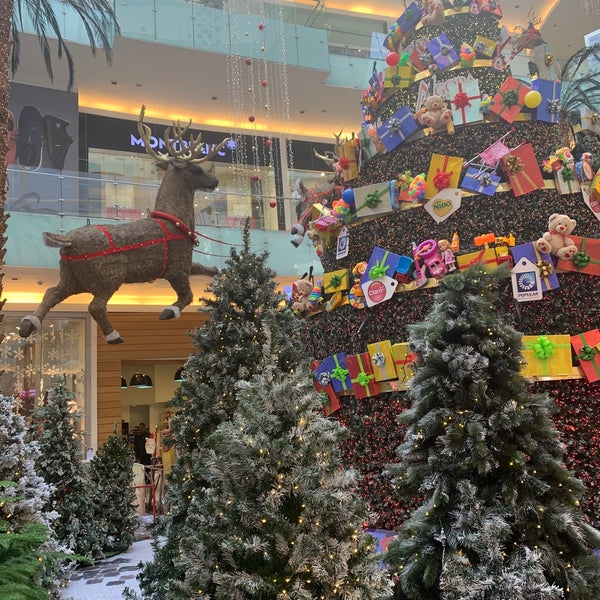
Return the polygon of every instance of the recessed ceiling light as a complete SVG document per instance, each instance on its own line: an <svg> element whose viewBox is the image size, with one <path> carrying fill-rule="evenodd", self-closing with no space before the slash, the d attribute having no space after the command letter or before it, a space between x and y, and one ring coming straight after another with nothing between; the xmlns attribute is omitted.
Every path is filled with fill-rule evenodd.
<svg viewBox="0 0 600 600"><path fill-rule="evenodd" d="M111 84L113 85L117 85L118 82L113 80L112 82L111 80Z"/></svg>
<svg viewBox="0 0 600 600"><path fill-rule="evenodd" d="M322 114L323 113L326 113L327 111L327 109L321 109Z"/></svg>
<svg viewBox="0 0 600 600"><path fill-rule="evenodd" d="M305 110L300 110L299 113L301 114L305 114Z"/></svg>
<svg viewBox="0 0 600 600"><path fill-rule="evenodd" d="M135 86L138 87L142 87L142 84L140 83L136 83Z"/></svg>
<svg viewBox="0 0 600 600"><path fill-rule="evenodd" d="M218 97L216 96L212 96L211 99L214 100L218 100Z"/></svg>

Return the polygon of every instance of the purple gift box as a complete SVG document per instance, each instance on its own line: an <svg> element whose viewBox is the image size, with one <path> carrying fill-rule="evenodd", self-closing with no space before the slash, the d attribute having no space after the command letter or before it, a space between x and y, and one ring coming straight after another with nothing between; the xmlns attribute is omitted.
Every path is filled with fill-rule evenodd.
<svg viewBox="0 0 600 600"><path fill-rule="evenodd" d="M557 123L559 119L561 88L561 82L557 81L541 79L535 79L532 83L532 89L537 90L542 96L542 100L536 111L536 120L553 123Z"/></svg>
<svg viewBox="0 0 600 600"><path fill-rule="evenodd" d="M317 382L324 387L329 383L331 383L335 392L340 392L348 390L352 390L352 384L346 361L346 352L339 352L341 353L326 357L312 373Z"/></svg>
<svg viewBox="0 0 600 600"><path fill-rule="evenodd" d="M361 285L373 279L376 279L384 275L394 278L395 274L396 268L400 260L400 255L388 251L380 247L375 247L373 250L364 273L361 278ZM370 271L375 267L377 267L379 271ZM378 274L381 270L382 275Z"/></svg>
<svg viewBox="0 0 600 600"><path fill-rule="evenodd" d="M540 268L540 276L543 292L560 287L558 278L551 254L540 252L534 242L516 246L509 248L515 264L517 264L519 260L525 257Z"/></svg>
<svg viewBox="0 0 600 600"><path fill-rule="evenodd" d="M426 43L427 48L440 70L444 70L456 65L459 61L459 57L458 55L452 46L447 36L443 33Z"/></svg>
<svg viewBox="0 0 600 600"><path fill-rule="evenodd" d="M403 106L395 112L393 116L382 124L377 130L377 134L387 151L391 151L403 142L405 139L418 130L418 126L410 109L406 106Z"/></svg>
<svg viewBox="0 0 600 600"><path fill-rule="evenodd" d="M498 185L500 181L500 177L494 172L486 171L481 171L478 167L469 166L461 183L461 188L478 193L484 194L492 197L496 192Z"/></svg>

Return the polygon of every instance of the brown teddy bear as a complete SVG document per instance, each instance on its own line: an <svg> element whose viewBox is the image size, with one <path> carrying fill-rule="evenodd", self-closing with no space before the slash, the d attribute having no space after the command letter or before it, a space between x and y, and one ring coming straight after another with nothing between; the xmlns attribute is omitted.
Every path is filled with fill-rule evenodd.
<svg viewBox="0 0 600 600"><path fill-rule="evenodd" d="M424 100L423 106L416 115L417 122L422 126L431 128L433 131L448 130L452 123L452 111L446 105L444 97L439 95L431 95Z"/></svg>
<svg viewBox="0 0 600 600"><path fill-rule="evenodd" d="M571 260L578 250L571 239L567 236L575 229L576 221L564 214L553 213L549 218L548 229L536 243L538 250L544 253L549 253L565 260Z"/></svg>

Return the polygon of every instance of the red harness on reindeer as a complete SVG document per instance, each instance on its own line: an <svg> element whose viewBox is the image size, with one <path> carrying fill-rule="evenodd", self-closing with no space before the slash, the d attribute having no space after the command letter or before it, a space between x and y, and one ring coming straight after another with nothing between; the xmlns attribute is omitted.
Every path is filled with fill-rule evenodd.
<svg viewBox="0 0 600 600"><path fill-rule="evenodd" d="M126 245L122 246L116 246L110 232L102 225L96 225L95 227L102 231L107 239L109 247L94 253L89 253L77 255L61 255L61 260L69 261L72 260L81 260L94 258L160 244L163 244L163 262L160 274L161 277L166 269L168 261L168 243L172 241L186 239L192 239L194 244L197 245L197 233L181 222L181 220L170 214L159 211L151 211L150 216L160 227L163 233L162 237ZM167 220L174 224L182 233L171 233L167 228L163 220Z"/></svg>

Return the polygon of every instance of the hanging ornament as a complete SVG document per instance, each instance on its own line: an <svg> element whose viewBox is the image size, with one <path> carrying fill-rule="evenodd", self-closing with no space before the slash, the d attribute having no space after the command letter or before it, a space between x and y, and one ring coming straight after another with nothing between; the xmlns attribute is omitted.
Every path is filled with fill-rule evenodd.
<svg viewBox="0 0 600 600"><path fill-rule="evenodd" d="M259 23L258 28L261 32L262 31L266 28L265 27L264 23Z"/></svg>
<svg viewBox="0 0 600 600"><path fill-rule="evenodd" d="M393 67L397 66L399 62L400 58L398 53L393 51L394 52L389 52L387 56L386 57L386 62L388 66Z"/></svg>
<svg viewBox="0 0 600 600"><path fill-rule="evenodd" d="M255 116L251 115L249 116L248 117L248 121L252 123L253 122L255 122Z"/></svg>
<svg viewBox="0 0 600 600"><path fill-rule="evenodd" d="M268 84L267 80L263 80L261 83L262 87L266 88Z"/></svg>
<svg viewBox="0 0 600 600"><path fill-rule="evenodd" d="M532 90L526 93L524 98L524 102L526 107L531 109L536 108L541 104L542 100L542 96L540 92L536 90Z"/></svg>
<svg viewBox="0 0 600 600"><path fill-rule="evenodd" d="M276 202L275 200L271 200L269 203L269 205L271 208L275 208L276 206Z"/></svg>

